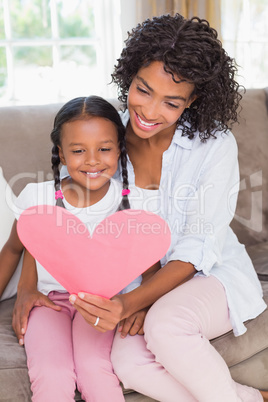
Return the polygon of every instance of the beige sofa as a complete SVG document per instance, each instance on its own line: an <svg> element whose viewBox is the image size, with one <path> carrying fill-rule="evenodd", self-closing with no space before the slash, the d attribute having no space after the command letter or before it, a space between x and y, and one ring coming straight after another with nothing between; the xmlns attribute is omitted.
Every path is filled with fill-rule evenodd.
<svg viewBox="0 0 268 402"><path fill-rule="evenodd" d="M268 105L268 89L253 89L247 91L243 98L240 124L235 126L233 130L239 144L239 156L241 175L241 188L237 210L232 225L240 241L246 244L262 283L266 302L268 302L268 123L267 109ZM18 194L28 181L42 181L52 178L50 167L50 155L51 145L49 136L54 116L59 109L60 105L54 105L0 108L0 165L3 169L4 177L11 186L14 193ZM235 338L231 332L213 340L212 343L226 361L234 379L241 383L268 390L268 309L261 316L247 323L248 331L242 336ZM15 298L11 298L0 302L0 401L21 402L31 401L31 396L24 349L18 345L15 335L12 330L11 323L12 310ZM152 400L137 393L130 393L125 396L126 401L148 401ZM6 219L6 213L2 213L2 220ZM4 230L1 220L0 234ZM15 294L12 288L8 296ZM77 392L77 401L79 396Z"/></svg>

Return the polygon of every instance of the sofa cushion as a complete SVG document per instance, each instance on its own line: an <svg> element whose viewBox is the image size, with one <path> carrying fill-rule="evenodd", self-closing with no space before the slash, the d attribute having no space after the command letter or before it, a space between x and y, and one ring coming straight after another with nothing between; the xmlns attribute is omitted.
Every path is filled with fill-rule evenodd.
<svg viewBox="0 0 268 402"><path fill-rule="evenodd" d="M240 191L235 216L231 225L238 237L240 242L248 246L268 240L268 160L267 156L268 142L268 124L267 101L267 93L265 89L248 89L244 95L241 104L242 108L239 119L239 124L235 124L232 130L236 138L238 145L238 154L241 180L240 183Z"/></svg>
<svg viewBox="0 0 268 402"><path fill-rule="evenodd" d="M239 383L254 387L259 389L268 390L268 308L263 313L253 320L249 320L246 324L247 332L241 336L235 337L231 331L211 341L212 344L221 355L227 363L233 379ZM262 282L262 286L266 303L268 304L268 282Z"/></svg>
<svg viewBox="0 0 268 402"><path fill-rule="evenodd" d="M268 281L268 242L258 244L254 245L247 248L248 253L252 260L254 264L254 266L260 280L263 281Z"/></svg>
<svg viewBox="0 0 268 402"><path fill-rule="evenodd" d="M22 401L27 402L31 402L30 391L30 384L27 372L27 368L24 348L19 345L16 336L12 329L11 320L13 307L15 299L14 298L0 302L0 372L1 394L1 400L5 401L20 402Z"/></svg>
<svg viewBox="0 0 268 402"><path fill-rule="evenodd" d="M52 144L50 140L50 133L52 129L54 117L62 104L52 104L50 105L22 106L4 107L0 108L0 112L1 130L4 135L5 146L0 148L0 159L6 178L15 194L18 195L28 182L43 181L52 179L50 158L51 160L51 150ZM15 153L14 146L17 151L13 158L9 156Z"/></svg>
<svg viewBox="0 0 268 402"><path fill-rule="evenodd" d="M253 320L248 320L245 324L247 328L247 332L241 336L237 337L234 336L232 331L229 332L211 341L213 345L221 354L229 367L231 367L239 363L268 348L268 308L264 312ZM268 284L264 283L263 288L265 293L263 297L268 304Z"/></svg>

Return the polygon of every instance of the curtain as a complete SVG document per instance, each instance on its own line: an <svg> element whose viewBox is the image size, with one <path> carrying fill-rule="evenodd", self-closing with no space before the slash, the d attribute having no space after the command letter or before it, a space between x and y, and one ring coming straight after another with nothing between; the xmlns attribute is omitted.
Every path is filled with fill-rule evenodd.
<svg viewBox="0 0 268 402"><path fill-rule="evenodd" d="M177 12L188 18L195 16L202 18L207 19L212 27L216 29L220 36L221 28L221 0L137 0L136 4L137 12L137 22L141 22L147 18L150 18L154 16L158 16L169 13L169 14L173 15Z"/></svg>

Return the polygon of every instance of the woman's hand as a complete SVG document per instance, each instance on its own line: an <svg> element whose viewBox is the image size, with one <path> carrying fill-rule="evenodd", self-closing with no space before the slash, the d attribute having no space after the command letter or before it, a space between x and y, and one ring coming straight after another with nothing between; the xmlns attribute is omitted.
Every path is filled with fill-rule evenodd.
<svg viewBox="0 0 268 402"><path fill-rule="evenodd" d="M145 309L139 311L133 314L119 323L118 332L121 332L121 338L125 338L129 333L132 336L137 334L142 335L144 334L143 326L144 322L148 309L149 308L145 308Z"/></svg>
<svg viewBox="0 0 268 402"><path fill-rule="evenodd" d="M124 307L122 295L117 295L111 299L107 299L103 297L89 294L85 293L80 293L77 295L71 295L69 300L73 305L89 324L96 329L101 332L105 332L109 330L113 330L117 325L124 317ZM96 326L94 324L99 316L99 319Z"/></svg>
<svg viewBox="0 0 268 402"><path fill-rule="evenodd" d="M56 311L60 311L61 307L54 304L48 297L36 290L30 290L32 291L21 289L23 290L18 291L17 296L17 300L16 300L13 312L12 325L14 331L18 339L20 345L24 345L24 336L26 332L27 328L28 319L30 312L32 308L38 306L38 307L43 306L50 308Z"/></svg>
<svg viewBox="0 0 268 402"><path fill-rule="evenodd" d="M91 326L96 328L99 332L105 332L109 330L113 330L119 323L119 332L121 332L121 337L124 338L129 333L130 335L143 334L143 324L148 308L146 308L133 314L126 318L124 311L124 295L119 295L115 296L111 299L107 299L99 296L83 293L79 293L78 296L74 295L70 295L70 301L78 311ZM96 327L94 324L99 316Z"/></svg>
<svg viewBox="0 0 268 402"><path fill-rule="evenodd" d="M146 310L142 311L150 306L163 295L193 277L196 271L192 264L179 261L171 261L164 267L144 280L141 285L128 293L117 295L110 299L82 292L77 295L72 294L69 300L91 326L102 332L114 329L118 323L125 320L121 326L122 328L121 332L123 337L128 333L132 334L137 333L142 333L143 320L146 314Z"/></svg>

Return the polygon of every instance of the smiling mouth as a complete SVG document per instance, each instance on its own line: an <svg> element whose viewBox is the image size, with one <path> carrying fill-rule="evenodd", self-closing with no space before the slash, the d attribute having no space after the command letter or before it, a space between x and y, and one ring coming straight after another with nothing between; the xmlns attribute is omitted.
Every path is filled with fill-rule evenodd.
<svg viewBox="0 0 268 402"><path fill-rule="evenodd" d="M82 173L87 175L87 176L91 178L95 178L102 174L103 170L99 170L101 171L94 172L82 171Z"/></svg>
<svg viewBox="0 0 268 402"><path fill-rule="evenodd" d="M142 120L140 116L135 112L137 118L141 125L147 128L151 128L156 126L160 124L161 123L150 123L146 122L143 120Z"/></svg>

